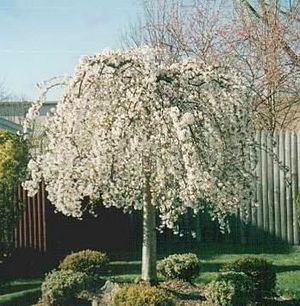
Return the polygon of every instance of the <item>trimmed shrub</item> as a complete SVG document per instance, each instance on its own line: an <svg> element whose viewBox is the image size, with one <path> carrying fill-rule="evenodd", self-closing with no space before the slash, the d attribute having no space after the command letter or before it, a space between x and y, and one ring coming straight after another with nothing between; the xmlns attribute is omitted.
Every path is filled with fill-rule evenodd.
<svg viewBox="0 0 300 306"><path fill-rule="evenodd" d="M235 290L234 286L229 282L221 281L213 281L208 284L204 292L204 293L206 300L209 305L220 306L238 306L238 304L234 304L234 300Z"/></svg>
<svg viewBox="0 0 300 306"><path fill-rule="evenodd" d="M71 270L62 270L60 271L53 271L48 274L42 284L42 299L44 304L54 306L73 306L79 304L78 299L78 295L88 287L89 277L85 273L79 272L75 272Z"/></svg>
<svg viewBox="0 0 300 306"><path fill-rule="evenodd" d="M165 258L158 263L157 269L159 273L163 275L167 279L181 279L185 281L190 281L194 278L199 275L200 269L200 262L196 254L187 253L185 254L177 254L171 255Z"/></svg>
<svg viewBox="0 0 300 306"><path fill-rule="evenodd" d="M276 281L276 273L273 264L269 262L263 258L254 256L245 256L247 257L242 257L224 266L223 271L243 272L244 273L251 278L253 285L253 294L256 301L260 301L265 297L269 297L273 295L275 291Z"/></svg>
<svg viewBox="0 0 300 306"><path fill-rule="evenodd" d="M108 256L104 253L98 251L90 250L83 250L66 256L64 260L60 263L59 268L62 270L71 270L77 272L81 272L85 273L90 277L95 280L99 280L103 274L105 274L107 271L109 260Z"/></svg>
<svg viewBox="0 0 300 306"><path fill-rule="evenodd" d="M169 293L163 289L155 287L151 287L146 285L132 285L130 286L124 287L117 290L114 296L113 301L113 306L176 306L175 302Z"/></svg>
<svg viewBox="0 0 300 306"><path fill-rule="evenodd" d="M253 284L251 278L244 273L242 272L223 272L225 273L221 273L217 278L216 281L219 281L224 282L233 286L234 290L234 294L231 298L231 301L232 305L239 305L241 306L246 305L252 300L253 288Z"/></svg>

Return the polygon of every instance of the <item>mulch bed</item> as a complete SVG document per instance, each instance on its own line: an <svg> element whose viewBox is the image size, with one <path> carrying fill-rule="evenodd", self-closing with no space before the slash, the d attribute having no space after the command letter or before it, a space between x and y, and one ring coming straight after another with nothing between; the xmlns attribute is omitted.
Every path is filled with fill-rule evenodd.
<svg viewBox="0 0 300 306"><path fill-rule="evenodd" d="M163 288L169 291L175 297L177 306L211 306L205 300L204 295L205 285L201 284L193 284L189 283L179 280L169 280L171 281L166 281L159 284L159 287ZM279 297L273 299L267 300L263 303L255 304L250 306L300 306L300 300L289 300ZM111 304L113 291L119 287L127 284L119 285L115 283L110 283L106 290L103 293L102 298L100 295L98 301L97 306L106 306ZM42 306L46 305L42 303L34 306Z"/></svg>
<svg viewBox="0 0 300 306"><path fill-rule="evenodd" d="M203 292L205 288L205 285L196 285L181 281L182 280L172 280L170 281L166 281L162 283L160 283L160 287L161 287L167 290L173 294L177 300L179 306L193 306L204 305L205 297L204 299Z"/></svg>

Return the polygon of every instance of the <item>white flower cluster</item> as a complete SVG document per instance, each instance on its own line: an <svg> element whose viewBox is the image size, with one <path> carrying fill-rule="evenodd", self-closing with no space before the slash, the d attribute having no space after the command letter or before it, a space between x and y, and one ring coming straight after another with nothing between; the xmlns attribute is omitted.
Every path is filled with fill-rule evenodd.
<svg viewBox="0 0 300 306"><path fill-rule="evenodd" d="M224 217L246 201L250 191L251 178L248 160L253 141L253 128L251 122L251 103L245 97L244 89L238 76L220 67L209 67L197 59L173 60L163 59L160 53L149 49L137 49L128 51L111 51L83 58L67 86L66 91L53 116L49 117L45 125L47 143L42 152L33 156L28 168L32 178L23 184L33 196L41 180L45 182L49 200L55 205L57 210L67 215L81 218L83 207L83 199L88 197L92 201L100 198L103 204L108 207L113 206L128 210L142 208L145 199L146 177L150 183L152 204L158 209L161 219L161 225L174 229L177 218L191 208L196 212L202 208L203 198L211 207L212 215L224 225Z"/></svg>

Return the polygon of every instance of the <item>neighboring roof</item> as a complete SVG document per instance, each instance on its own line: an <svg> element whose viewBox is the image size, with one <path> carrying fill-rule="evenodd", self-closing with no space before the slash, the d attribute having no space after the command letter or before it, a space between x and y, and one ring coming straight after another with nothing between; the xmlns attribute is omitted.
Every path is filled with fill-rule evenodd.
<svg viewBox="0 0 300 306"><path fill-rule="evenodd" d="M7 131L15 132L15 133L19 131L22 131L22 126L18 124L8 120L4 118L1 118L0 116L0 129L9 130Z"/></svg>
<svg viewBox="0 0 300 306"><path fill-rule="evenodd" d="M0 116L3 117L24 117L26 114L29 108L32 104L32 102L28 101L17 101L13 102L0 102ZM44 102L40 110L40 114L41 116L45 116L51 109L56 107L57 103L56 101L48 101Z"/></svg>

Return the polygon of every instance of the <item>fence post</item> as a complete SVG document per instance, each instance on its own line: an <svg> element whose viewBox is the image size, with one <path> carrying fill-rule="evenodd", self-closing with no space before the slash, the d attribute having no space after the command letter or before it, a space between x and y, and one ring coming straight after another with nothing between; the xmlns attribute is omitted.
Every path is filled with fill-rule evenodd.
<svg viewBox="0 0 300 306"><path fill-rule="evenodd" d="M257 198L258 202L257 209L257 224L259 232L260 233L262 233L264 226L263 219L264 221L263 206L263 200L262 179L262 150L262 132L260 131L259 130L257 138L257 142L258 148L257 146L258 153L257 174ZM264 239L261 235L259 238L258 236L258 241L260 242Z"/></svg>
<svg viewBox="0 0 300 306"><path fill-rule="evenodd" d="M273 143L273 137L272 133L268 133L267 136L267 171L266 169L268 180L268 188L267 186L268 192L268 208L269 228L269 233L274 237L275 233L274 214L274 172L273 163L274 165L273 158L273 152L274 148Z"/></svg>
<svg viewBox="0 0 300 306"><path fill-rule="evenodd" d="M298 182L297 171L298 167L297 163L298 157L297 159L298 154L297 149L297 136L295 132L292 133L291 160L291 164L292 192L292 205L293 225L293 244L297 245L298 243L299 245L299 231L297 213L297 209L296 205L298 190Z"/></svg>
<svg viewBox="0 0 300 306"><path fill-rule="evenodd" d="M250 201L250 209L249 213L251 214L251 218L249 235L249 239L251 243L256 243L257 241L256 229L258 225L257 218L258 204L258 193L256 189L259 184L259 174L258 157L259 153L256 147L254 148L256 151L252 150L250 154L251 166L251 171L254 171L254 174L255 180L253 180L253 189L254 193ZM255 138L255 144L257 145L259 142L260 135L257 131Z"/></svg>
<svg viewBox="0 0 300 306"><path fill-rule="evenodd" d="M275 130L274 137L274 143L273 152L275 156L275 160L273 164L274 178L274 207L275 227L275 235L277 239L281 239L281 235L280 214L280 176L278 160L279 156L279 132Z"/></svg>
<svg viewBox="0 0 300 306"><path fill-rule="evenodd" d="M293 223L292 206L292 202L293 196L292 198L291 173L291 133L287 129L286 134L286 140L285 144L286 152L286 165L289 170L287 173L286 188L286 202L287 208L286 206L287 214L287 240L289 244L293 244Z"/></svg>
<svg viewBox="0 0 300 306"><path fill-rule="evenodd" d="M43 231L43 251L46 252L47 250L47 227L46 229L47 223L46 216L47 212L46 205L46 196L45 183L42 183L42 188L41 186L42 194L42 217L43 227L42 225Z"/></svg>
<svg viewBox="0 0 300 306"><path fill-rule="evenodd" d="M261 138L261 144L262 150L261 148L262 162L262 192L263 222L263 227L265 234L269 232L269 217L268 196L268 167L267 163L268 159L267 144L267 133L264 131L262 131Z"/></svg>
<svg viewBox="0 0 300 306"><path fill-rule="evenodd" d="M283 241L287 241L287 227L286 206L286 192L285 188L286 182L286 177L285 172L281 167L280 172L280 210L281 220L280 218L281 224L281 238ZM279 145L280 149L279 150L279 159L281 166L282 167L286 165L285 156L285 134L283 130L280 131Z"/></svg>

